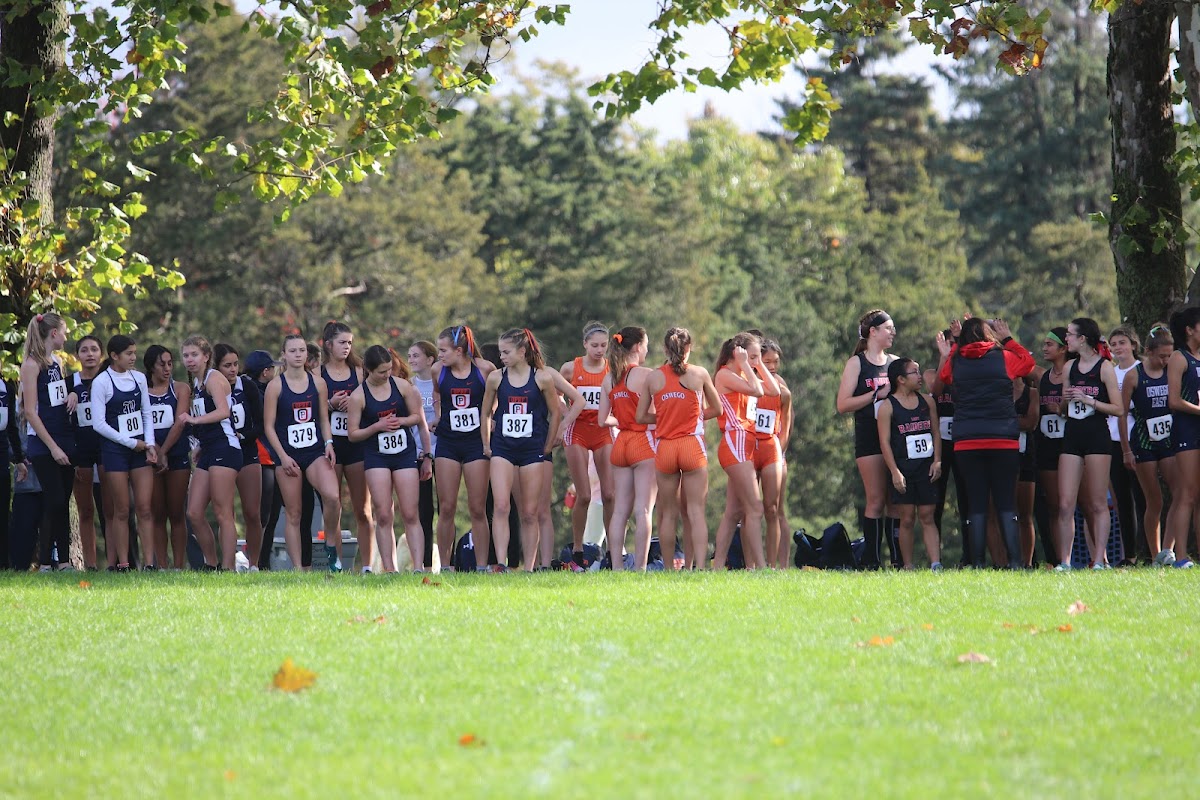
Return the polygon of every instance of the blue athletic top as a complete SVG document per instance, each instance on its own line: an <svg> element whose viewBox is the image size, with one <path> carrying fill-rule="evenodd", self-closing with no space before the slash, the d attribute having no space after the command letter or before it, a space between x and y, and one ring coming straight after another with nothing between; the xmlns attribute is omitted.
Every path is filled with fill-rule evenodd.
<svg viewBox="0 0 1200 800"><path fill-rule="evenodd" d="M316 416L319 406L319 394L312 374L307 372L307 388L301 392L296 392L291 389L285 375L281 374L277 379L280 383L280 391L277 402L275 431L287 454L295 458L299 454L324 453L324 446Z"/></svg>
<svg viewBox="0 0 1200 800"><path fill-rule="evenodd" d="M105 403L105 423L120 434L141 441L147 441L142 410L140 385L132 375L125 376L133 385L132 389L123 389L110 374L109 379L112 384L113 394ZM109 441L104 439L102 444Z"/></svg>
<svg viewBox="0 0 1200 800"><path fill-rule="evenodd" d="M216 423L192 424L192 434L200 443L202 447L215 444L225 444L235 449L241 449L230 418L228 417ZM193 396L191 406L191 416L198 417L216 410L215 400L206 389L206 382L215 370L210 369L206 374L203 381L193 381Z"/></svg>
<svg viewBox="0 0 1200 800"><path fill-rule="evenodd" d="M1193 404L1200 403L1200 359L1198 359L1185 349L1180 350L1185 357L1187 365L1182 375L1181 386L1181 395L1182 399Z"/></svg>
<svg viewBox="0 0 1200 800"><path fill-rule="evenodd" d="M509 381L508 368L504 368L497 392L497 403L493 418L493 446L502 443L495 438L500 437L504 445L511 447L543 449L549 432L549 413L545 397L537 385L536 370L531 368L526 384L517 388Z"/></svg>
<svg viewBox="0 0 1200 800"><path fill-rule="evenodd" d="M390 394L386 400L381 401L374 398L368 385L364 385L364 405L359 426L364 429L375 424L379 419L390 416L405 417L411 413L403 396L395 381L389 378ZM396 430L377 434L363 441L367 448L376 453L392 455L404 452L415 446L412 429L401 428Z"/></svg>
<svg viewBox="0 0 1200 800"><path fill-rule="evenodd" d="M336 380L332 378L324 365L321 365L321 375L327 385L327 395L331 400L336 393L344 391L348 396L360 385L355 368L350 368L349 378L342 380ZM334 410L330 404L331 436L348 437L348 427L346 412Z"/></svg>
<svg viewBox="0 0 1200 800"><path fill-rule="evenodd" d="M174 379L168 382L167 393L161 396L148 393L151 407L155 433L155 440L160 445L164 443L175 420L175 414L178 403L178 397L174 388ZM188 432L184 430L166 455L188 457Z"/></svg>
<svg viewBox="0 0 1200 800"><path fill-rule="evenodd" d="M464 378L456 378L450 369L443 367L438 378L438 387L441 405L441 412L437 432L438 438L460 441L474 437L478 440L482 401L485 390L485 381L481 371L472 362L469 374Z"/></svg>
<svg viewBox="0 0 1200 800"><path fill-rule="evenodd" d="M37 413L47 432L59 447L69 454L74 448L74 438L70 418L67 411L66 402L68 394L63 367L55 357L49 366L39 371L37 379ZM49 449L31 429L27 439L27 452L29 456L49 455Z"/></svg>

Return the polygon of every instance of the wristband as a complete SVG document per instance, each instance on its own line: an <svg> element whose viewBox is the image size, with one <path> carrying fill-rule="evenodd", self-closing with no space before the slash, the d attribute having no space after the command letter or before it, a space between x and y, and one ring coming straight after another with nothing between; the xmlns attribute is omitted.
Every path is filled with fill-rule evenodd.
<svg viewBox="0 0 1200 800"><path fill-rule="evenodd" d="M1014 340L1012 336L1007 336L1000 340L1000 344L1003 346Z"/></svg>
<svg viewBox="0 0 1200 800"><path fill-rule="evenodd" d="M326 439L324 443L325 446L330 446L334 444L333 439Z"/></svg>

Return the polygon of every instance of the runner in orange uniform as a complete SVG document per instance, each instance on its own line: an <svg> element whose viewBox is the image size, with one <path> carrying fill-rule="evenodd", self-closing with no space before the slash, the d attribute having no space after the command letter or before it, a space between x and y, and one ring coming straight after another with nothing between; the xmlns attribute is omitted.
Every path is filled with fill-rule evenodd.
<svg viewBox="0 0 1200 800"><path fill-rule="evenodd" d="M583 329L583 340L585 355L563 364L560 372L584 397L585 407L574 422L564 427L563 442L566 450L569 474L577 489L577 498L572 513L572 544L573 562L579 569L586 568L582 551L584 534L591 500L589 488L591 483L588 473L588 459L590 453L595 464L600 483L606 530L612 513L614 491L610 455L614 437L612 428L600 425L597 414L599 409L603 382L608 372L605 355L608 344L608 328L602 323L590 320Z"/></svg>
<svg viewBox="0 0 1200 800"><path fill-rule="evenodd" d="M723 433L719 451L719 460L728 477L725 510L717 530L713 569L724 568L737 519L742 518L742 545L745 565L750 569L766 568L762 540L763 499L760 492L755 465L756 438L754 428L758 400L765 395L778 396L778 383L761 362L761 339L753 333L743 332L724 343L718 360L715 385L721 397L722 409L720 424Z"/></svg>
<svg viewBox="0 0 1200 800"><path fill-rule="evenodd" d="M779 396L760 397L752 420L755 424L756 448L754 468L758 471L763 493L767 564L772 567L787 568L790 554L790 528L786 514L785 498L787 465L784 455L791 428L791 393L782 377L778 374L781 358L781 348L775 340L765 339L762 346L762 362L775 378L780 390Z"/></svg>
<svg viewBox="0 0 1200 800"><path fill-rule="evenodd" d="M688 517L691 521L691 548L697 567L703 569L707 560L708 533L704 512L708 487L707 460L703 436L698 432L701 420L716 417L720 411L721 402L709 373L702 367L688 364L693 339L687 329L674 327L667 331L664 341L667 364L651 373L647 380L647 392L638 398L637 421L643 424L655 424L658 495L661 508L660 541L665 563L674 551L676 521L680 511L677 498L681 489ZM655 411L649 410L653 400Z"/></svg>
<svg viewBox="0 0 1200 800"><path fill-rule="evenodd" d="M610 455L614 474L615 494L613 511L608 530L609 547L613 571L624 570L623 556L626 523L632 513L635 523L634 569L645 571L650 537L650 515L655 499L657 485L654 461L654 435L645 424L636 421L637 406L640 396L647 393L646 384L653 371L641 365L647 356L648 337L643 327L627 326L611 337L608 353L609 372L604 379L598 419L605 425L615 425L619 433Z"/></svg>

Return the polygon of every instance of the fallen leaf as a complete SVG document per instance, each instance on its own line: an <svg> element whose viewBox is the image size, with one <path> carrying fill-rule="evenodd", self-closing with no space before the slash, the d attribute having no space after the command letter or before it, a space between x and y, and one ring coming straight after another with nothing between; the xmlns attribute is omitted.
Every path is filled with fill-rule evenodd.
<svg viewBox="0 0 1200 800"><path fill-rule="evenodd" d="M1073 631L1072 625L1070 623L1058 626L1057 631L1064 633L1069 633Z"/></svg>
<svg viewBox="0 0 1200 800"><path fill-rule="evenodd" d="M1091 611L1090 607L1085 604L1082 600L1077 600L1068 607L1067 612L1070 615L1077 615Z"/></svg>
<svg viewBox="0 0 1200 800"><path fill-rule="evenodd" d="M379 624L387 624L387 619L385 615L380 615L374 619L374 623Z"/></svg>
<svg viewBox="0 0 1200 800"><path fill-rule="evenodd" d="M82 579L79 583L79 587L83 589L88 589L92 586L91 582Z"/></svg>
<svg viewBox="0 0 1200 800"><path fill-rule="evenodd" d="M961 654L957 657L958 663L991 663L992 660L987 656L983 654L975 652L969 652L967 653Z"/></svg>
<svg viewBox="0 0 1200 800"><path fill-rule="evenodd" d="M923 630L929 631L934 630L934 625L929 623L925 623L921 626Z"/></svg>
<svg viewBox="0 0 1200 800"><path fill-rule="evenodd" d="M857 616L852 616L851 621L854 623L860 623L861 619Z"/></svg>
<svg viewBox="0 0 1200 800"><path fill-rule="evenodd" d="M1016 627L1018 626L1014 623L1008 622L1004 622L1002 626L1006 629L1011 629Z"/></svg>
<svg viewBox="0 0 1200 800"><path fill-rule="evenodd" d="M1041 630L1035 626L1030 625L1032 626L1028 626L1028 631L1030 635L1035 635L1040 634Z"/></svg>
<svg viewBox="0 0 1200 800"><path fill-rule="evenodd" d="M894 642L894 638L891 636L882 637L877 635L872 637L868 641L856 643L855 647L874 647L891 646Z"/></svg>
<svg viewBox="0 0 1200 800"><path fill-rule="evenodd" d="M484 746L485 742L472 733L467 733L460 736L458 740L459 745L463 747L479 747Z"/></svg>
<svg viewBox="0 0 1200 800"><path fill-rule="evenodd" d="M802 569L802 571L806 571L819 572L822 570L814 566L809 565L805 565Z"/></svg>
<svg viewBox="0 0 1200 800"><path fill-rule="evenodd" d="M440 581L432 581L429 576L425 576L422 580L422 585L438 586L442 585Z"/></svg>
<svg viewBox="0 0 1200 800"><path fill-rule="evenodd" d="M311 687L315 681L317 673L295 665L291 658L286 658L274 677L273 684L275 688L288 692L297 692L303 689Z"/></svg>
<svg viewBox="0 0 1200 800"><path fill-rule="evenodd" d="M224 774L225 781L232 781L236 779L237 775L233 770L226 770Z"/></svg>

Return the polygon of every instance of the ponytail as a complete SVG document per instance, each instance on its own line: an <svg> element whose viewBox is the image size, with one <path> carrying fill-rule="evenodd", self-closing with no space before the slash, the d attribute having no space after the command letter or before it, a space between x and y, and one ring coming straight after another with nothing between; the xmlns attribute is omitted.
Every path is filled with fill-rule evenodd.
<svg viewBox="0 0 1200 800"><path fill-rule="evenodd" d="M534 369L544 368L545 362L541 348L531 330L527 328L518 329L514 328L507 331L501 335L500 339L509 342L515 348L525 350L525 358L530 367Z"/></svg>
<svg viewBox="0 0 1200 800"><path fill-rule="evenodd" d="M646 341L647 333L645 329L637 326L626 326L610 336L606 357L611 378L614 385L623 381L629 369L629 358L634 348Z"/></svg>
<svg viewBox="0 0 1200 800"><path fill-rule="evenodd" d="M666 333L664 340L664 348L667 358L667 362L675 373L682 376L686 372L688 365L686 360L692 345L692 338L690 333L686 328L672 327Z"/></svg>
<svg viewBox="0 0 1200 800"><path fill-rule="evenodd" d="M892 319L883 309L874 309L869 311L860 318L858 326L858 338L853 355L857 355L867 350L867 344L871 329L882 325Z"/></svg>
<svg viewBox="0 0 1200 800"><path fill-rule="evenodd" d="M392 367L392 376L407 380L410 379L411 371L406 360L401 357L397 351L389 347L388 351L391 357Z"/></svg>
<svg viewBox="0 0 1200 800"><path fill-rule="evenodd" d="M36 314L30 321L24 346L23 360L34 360L42 369L51 366L53 354L46 348L46 340L53 331L65 326L65 320L59 315L53 312L47 312L43 314Z"/></svg>

